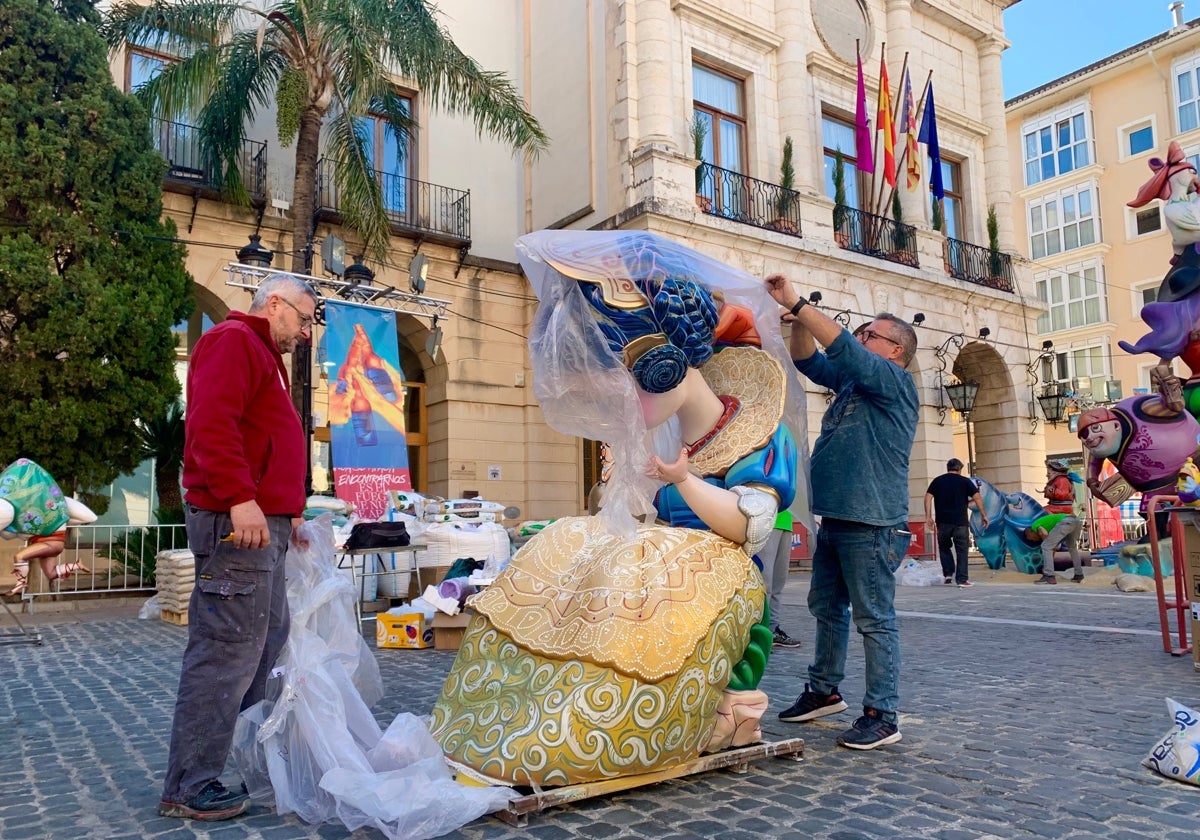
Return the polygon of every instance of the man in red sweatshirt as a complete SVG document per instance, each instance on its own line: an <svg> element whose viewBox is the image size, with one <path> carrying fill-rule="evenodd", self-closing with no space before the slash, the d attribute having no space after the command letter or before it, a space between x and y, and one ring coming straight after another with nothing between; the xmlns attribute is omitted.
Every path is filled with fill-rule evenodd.
<svg viewBox="0 0 1200 840"><path fill-rule="evenodd" d="M196 583L189 606L189 639L183 658L166 777L158 814L208 821L236 818L250 807L245 792L226 789L218 780L227 759L238 713L263 699L270 671L288 635L289 620L285 586L285 556L305 503L306 439L290 396L287 368L282 356L310 337L318 297L311 287L294 276L277 274L261 282L247 314L232 311L226 321L210 329L196 344L189 363L183 475L188 542L195 559Z"/></svg>

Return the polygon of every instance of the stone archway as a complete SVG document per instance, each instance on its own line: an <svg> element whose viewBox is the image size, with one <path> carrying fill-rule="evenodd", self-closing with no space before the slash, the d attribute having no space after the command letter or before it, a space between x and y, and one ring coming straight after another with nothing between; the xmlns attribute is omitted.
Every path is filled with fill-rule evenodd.
<svg viewBox="0 0 1200 840"><path fill-rule="evenodd" d="M998 486L1019 487L1021 476L1018 440L1022 423L1027 422L1020 408L1021 404L1008 367L1003 358L995 348L983 341L971 341L962 348L954 362L952 373L959 381L979 383L979 387L974 410L970 416L975 462L975 474Z"/></svg>

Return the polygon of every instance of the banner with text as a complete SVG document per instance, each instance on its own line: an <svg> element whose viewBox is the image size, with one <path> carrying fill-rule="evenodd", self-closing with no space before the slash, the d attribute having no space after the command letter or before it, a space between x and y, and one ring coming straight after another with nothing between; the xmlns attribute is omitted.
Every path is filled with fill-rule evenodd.
<svg viewBox="0 0 1200 840"><path fill-rule="evenodd" d="M404 419L404 390L400 371L395 312L328 300L325 305L327 370L329 382L329 410L331 434L331 459L336 497L354 504L360 517L378 520L387 510L387 490L411 490Z"/></svg>

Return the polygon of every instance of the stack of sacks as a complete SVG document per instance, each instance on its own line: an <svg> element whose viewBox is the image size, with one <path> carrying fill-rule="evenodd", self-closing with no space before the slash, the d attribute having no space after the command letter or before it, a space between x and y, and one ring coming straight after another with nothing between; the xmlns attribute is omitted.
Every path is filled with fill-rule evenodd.
<svg viewBox="0 0 1200 840"><path fill-rule="evenodd" d="M333 517L333 524L335 528L345 525L354 510L354 504L332 497L320 495L312 495L306 501L306 506L302 516L306 521L314 519L325 513L330 513Z"/></svg>
<svg viewBox="0 0 1200 840"><path fill-rule="evenodd" d="M492 555L506 564L511 552L508 531L498 523L486 522L475 524L456 522L428 524L418 539L428 547L418 553L418 561L421 567L436 566L450 567L456 559L468 557L483 560Z"/></svg>
<svg viewBox="0 0 1200 840"><path fill-rule="evenodd" d="M160 552L156 558L156 569L157 595L160 610L181 614L187 612L191 594L194 587L194 560L192 552L187 549L175 549Z"/></svg>

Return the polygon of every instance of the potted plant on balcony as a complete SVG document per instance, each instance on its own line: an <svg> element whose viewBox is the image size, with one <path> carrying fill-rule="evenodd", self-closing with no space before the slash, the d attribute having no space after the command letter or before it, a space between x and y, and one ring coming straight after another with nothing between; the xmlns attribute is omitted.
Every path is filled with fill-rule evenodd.
<svg viewBox="0 0 1200 840"><path fill-rule="evenodd" d="M989 242L988 269L990 284L1001 288L1005 285L1003 256L999 247L998 221L994 205L989 205L986 224Z"/></svg>
<svg viewBox="0 0 1200 840"><path fill-rule="evenodd" d="M845 167L843 155L840 150L835 152L833 178L835 206L833 212L834 239L840 247L847 247L850 241L849 221L847 211L845 185Z"/></svg>
<svg viewBox="0 0 1200 840"><path fill-rule="evenodd" d="M704 181L703 160L704 145L708 135L709 127L707 122L698 114L694 113L690 126L689 132L692 139L694 155L697 162L695 173L696 204L705 213L711 212L712 206L712 198L703 194Z"/></svg>
<svg viewBox="0 0 1200 840"><path fill-rule="evenodd" d="M768 224L769 228L793 235L797 234L799 229L797 224L790 216L796 201L794 189L793 143L791 136L786 136L783 144L781 166L780 170L779 191L775 201L776 218Z"/></svg>

